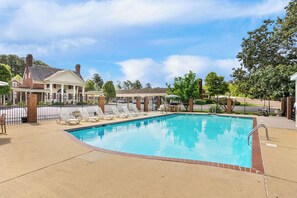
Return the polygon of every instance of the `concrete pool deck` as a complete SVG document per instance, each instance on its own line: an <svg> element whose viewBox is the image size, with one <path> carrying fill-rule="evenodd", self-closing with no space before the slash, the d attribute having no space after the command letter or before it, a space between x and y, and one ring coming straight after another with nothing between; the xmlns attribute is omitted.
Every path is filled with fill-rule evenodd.
<svg viewBox="0 0 297 198"><path fill-rule="evenodd" d="M243 172L234 170L202 165L171 162L130 157L113 154L103 153L77 143L70 138L63 130L78 127L76 126L58 125L54 120L37 124L30 124L8 127L8 135L0 135L0 197L266 197L266 193L270 197L296 197L297 191L297 130L293 127L295 122L280 118L268 118L258 117L258 123L266 123L269 129L270 141L266 141L264 129L260 129L260 139L265 175ZM83 122L79 126L95 125L99 123L88 123Z"/></svg>

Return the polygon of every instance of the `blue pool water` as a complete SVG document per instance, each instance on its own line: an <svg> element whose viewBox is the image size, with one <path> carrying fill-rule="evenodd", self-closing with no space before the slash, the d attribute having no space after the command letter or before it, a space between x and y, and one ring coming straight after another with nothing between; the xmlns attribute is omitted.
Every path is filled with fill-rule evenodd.
<svg viewBox="0 0 297 198"><path fill-rule="evenodd" d="M110 150L142 155L167 157L187 159L230 164L251 168L251 150L247 143L247 135L252 130L253 120L250 118L243 118L219 116L207 115L197 115L177 114L126 122L71 131L71 134L80 140L88 144L96 147Z"/></svg>

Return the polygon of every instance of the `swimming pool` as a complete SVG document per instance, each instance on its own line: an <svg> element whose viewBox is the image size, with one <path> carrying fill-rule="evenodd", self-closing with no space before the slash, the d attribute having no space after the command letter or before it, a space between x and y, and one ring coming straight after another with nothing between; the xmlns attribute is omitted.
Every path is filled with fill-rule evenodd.
<svg viewBox="0 0 297 198"><path fill-rule="evenodd" d="M189 160L195 160L234 165L244 167L251 168L252 154L251 148L247 145L247 135L253 128L253 118L245 118L222 116L207 115L187 114L175 114L169 115L106 125L69 131L73 136L87 144L91 145L98 148L114 151L149 156L154 156L172 158L179 158Z"/></svg>

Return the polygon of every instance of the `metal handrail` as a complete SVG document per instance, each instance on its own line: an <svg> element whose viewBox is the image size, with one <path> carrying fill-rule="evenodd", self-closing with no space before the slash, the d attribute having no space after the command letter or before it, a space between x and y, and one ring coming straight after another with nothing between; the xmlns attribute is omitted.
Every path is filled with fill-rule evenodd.
<svg viewBox="0 0 297 198"><path fill-rule="evenodd" d="M258 125L254 128L252 130L248 135L247 142L248 140L248 145L250 145L249 140L251 135L253 135L253 133L261 127L265 128L266 132L266 136L267 140L269 140L268 131L267 127L263 124L260 124Z"/></svg>

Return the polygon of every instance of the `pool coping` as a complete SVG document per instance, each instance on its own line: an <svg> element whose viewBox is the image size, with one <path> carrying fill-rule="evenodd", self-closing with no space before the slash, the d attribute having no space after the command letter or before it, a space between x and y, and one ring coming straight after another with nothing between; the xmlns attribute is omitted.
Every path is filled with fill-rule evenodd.
<svg viewBox="0 0 297 198"><path fill-rule="evenodd" d="M117 151L114 151L93 146L79 140L71 134L71 132L82 129L86 129L86 128L103 126L116 124L120 123L133 121L165 116L170 115L175 115L173 114L166 114L164 115L159 115L149 116L133 119L117 121L108 123L85 127L80 127L72 129L67 129L63 131L70 139L79 144L86 147L102 152L110 154L114 154L122 156L142 158L143 159L148 159L166 161L182 163L193 164L203 165L229 169L251 173L261 174L263 175L265 173L263 163L261 151L258 130L255 131L252 138L252 167L248 168L240 166L235 165L204 161L196 160L192 160L179 158L175 158L155 156L150 156L138 154L134 154ZM257 117L252 117L246 116L242 117L229 115L216 115L219 116L223 116L243 118L253 118L253 128L257 126ZM176 113L179 114L181 113Z"/></svg>

